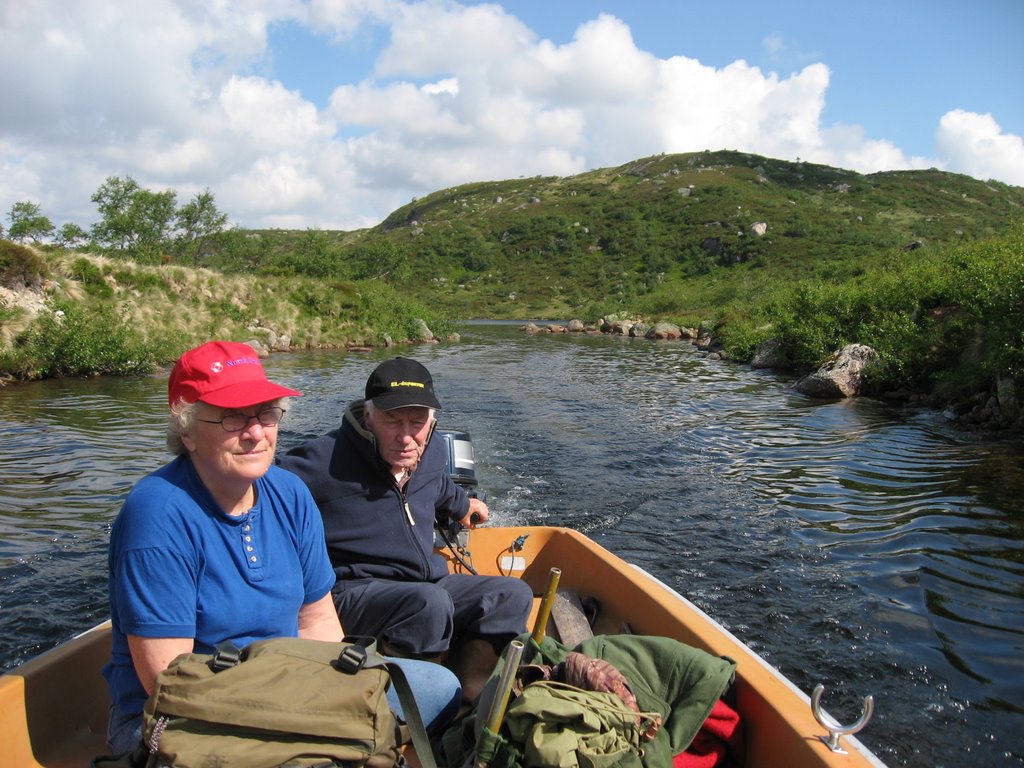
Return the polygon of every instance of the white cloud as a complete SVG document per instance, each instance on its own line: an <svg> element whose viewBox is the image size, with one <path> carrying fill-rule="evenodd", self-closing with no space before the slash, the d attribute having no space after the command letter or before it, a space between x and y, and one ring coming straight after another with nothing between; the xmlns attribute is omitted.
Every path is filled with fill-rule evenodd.
<svg viewBox="0 0 1024 768"><path fill-rule="evenodd" d="M973 113L958 109L946 113L941 119L936 134L936 146L940 155L945 159L949 170L967 174L982 179L996 179L1015 185L1024 186L1024 140L1020 136L1004 133L992 115Z"/></svg>
<svg viewBox="0 0 1024 768"><path fill-rule="evenodd" d="M547 44L536 47L535 59L548 74L550 87L546 91L546 96L574 105L606 105L617 102L628 104L644 99L644 91L656 83L658 63L655 57L636 48L629 29L623 22L613 16L602 14L597 20L585 23L578 30L572 43L558 48Z"/></svg>
<svg viewBox="0 0 1024 768"><path fill-rule="evenodd" d="M819 150L806 152L802 155L803 159L866 173L871 173L884 170L909 169L921 169L939 166L939 161L930 158L914 156L908 156L891 142L886 140L871 140L866 138L864 131L860 126L841 124L822 130L822 143Z"/></svg>
<svg viewBox="0 0 1024 768"><path fill-rule="evenodd" d="M224 5L154 0L138 3L127 0L99 0L87 3L67 3L60 0L40 0L30 3L5 3L0 15L0 84L6 97L13 97L19 108L4 116L2 128L25 126L33 132L44 131L55 137L101 141L130 137L141 127L157 125L170 132L186 131L197 110L215 95L226 76L257 61L265 49L267 16L253 6L239 13Z"/></svg>
<svg viewBox="0 0 1024 768"><path fill-rule="evenodd" d="M374 224L413 196L463 182L545 174L567 175L656 153L731 148L787 159L801 158L866 172L935 166L1024 185L1024 141L1002 131L992 116L954 110L943 117L936 133L936 158L910 157L885 137L868 137L858 124L822 124L832 71L818 59L783 77L739 60L718 69L682 55L662 59L638 47L627 24L606 13L581 24L570 42L559 45L542 38L498 4L462 6L451 0L257 0L243 4L181 0L95 0L89 3L38 0L0 5L0 87L6 107L0 113L0 216L17 200L34 200L58 224L68 220L87 225L96 215L89 198L107 176L128 176L151 189L175 188L181 201L208 186L233 220L246 226L353 228ZM364 46L369 27L390 33L365 80L333 83L334 93L323 110L270 76L274 59L286 53L267 49L271 24L303 25L341 45ZM770 35L762 42L776 53L793 50L783 38Z"/></svg>
<svg viewBox="0 0 1024 768"><path fill-rule="evenodd" d="M459 90L457 78L446 78L434 83L429 83L423 86L422 90L427 94L434 95L445 93L452 95L457 95Z"/></svg>
<svg viewBox="0 0 1024 768"><path fill-rule="evenodd" d="M403 0L308 0L308 21L313 28L328 33L333 40L341 44L354 38L366 24L385 24L401 15L404 4ZM297 12L294 17L298 18L302 15Z"/></svg>
<svg viewBox="0 0 1024 768"><path fill-rule="evenodd" d="M308 163L304 158L286 153L275 155L268 155L258 159L230 184L234 197L245 204L247 208L264 213L274 221L279 212L285 213L297 203L312 201L323 195L325 191L316 175L311 173Z"/></svg>
<svg viewBox="0 0 1024 768"><path fill-rule="evenodd" d="M766 53L770 57L776 57L786 49L786 44L783 38L778 33L773 33L762 39L762 46Z"/></svg>
<svg viewBox="0 0 1024 768"><path fill-rule="evenodd" d="M462 79L466 76L481 75L486 78L500 78L501 73L492 71L493 67L505 68L534 43L535 35L525 25L496 5L465 6L427 2L402 4L391 25L391 44L381 52L377 62L376 75L382 78L410 76L429 78L454 74Z"/></svg>
<svg viewBox="0 0 1024 768"><path fill-rule="evenodd" d="M339 123L376 128L378 132L387 135L393 131L442 139L466 140L470 131L448 107L454 94L449 90L430 88L419 88L410 83L400 83L379 87L363 83L357 86L343 86L335 90L331 98L328 111Z"/></svg>
<svg viewBox="0 0 1024 768"><path fill-rule="evenodd" d="M245 142L253 153L273 153L289 149L300 151L319 141L327 140L334 134L334 126L320 115L314 105L302 99L298 93L285 89L281 84L256 77L231 77L221 91L219 102L224 114L223 128L234 140Z"/></svg>

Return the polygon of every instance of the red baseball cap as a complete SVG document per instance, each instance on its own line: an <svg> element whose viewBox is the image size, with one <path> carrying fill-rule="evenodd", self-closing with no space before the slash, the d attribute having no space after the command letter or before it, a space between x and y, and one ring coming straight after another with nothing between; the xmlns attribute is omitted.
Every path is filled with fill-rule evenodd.
<svg viewBox="0 0 1024 768"><path fill-rule="evenodd" d="M190 404L199 400L214 406L224 408L242 408L288 396L301 396L301 392L278 385L268 380L256 351L244 343L215 341L206 343L182 354L171 372L168 384L168 397L171 405L182 399Z"/></svg>

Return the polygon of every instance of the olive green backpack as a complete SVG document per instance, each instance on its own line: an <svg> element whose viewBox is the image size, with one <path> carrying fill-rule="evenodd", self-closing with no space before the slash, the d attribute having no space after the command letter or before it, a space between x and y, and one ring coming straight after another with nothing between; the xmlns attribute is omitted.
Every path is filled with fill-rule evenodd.
<svg viewBox="0 0 1024 768"><path fill-rule="evenodd" d="M146 704L143 719L143 743L149 749L148 768L276 768L280 766L363 766L381 768L406 765L400 748L410 732L423 766L434 766L431 750L416 706L401 668L389 663L370 646L289 638L256 641L241 651L232 645L220 646L215 654L184 654L158 676L156 687ZM394 680L409 727L401 726L385 698L389 681Z"/></svg>

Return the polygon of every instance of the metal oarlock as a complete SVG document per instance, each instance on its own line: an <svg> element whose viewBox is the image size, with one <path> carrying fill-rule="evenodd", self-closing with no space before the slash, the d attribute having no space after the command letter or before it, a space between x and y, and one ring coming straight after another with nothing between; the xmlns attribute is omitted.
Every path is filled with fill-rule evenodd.
<svg viewBox="0 0 1024 768"><path fill-rule="evenodd" d="M828 736L818 736L833 752L840 754L848 754L839 743L840 736L856 734L864 728L871 718L873 711L873 696L869 695L863 698L862 712L860 718L850 726L843 726L837 723L821 709L820 702L824 687L820 682L814 688L811 698L811 708L816 721L828 731Z"/></svg>

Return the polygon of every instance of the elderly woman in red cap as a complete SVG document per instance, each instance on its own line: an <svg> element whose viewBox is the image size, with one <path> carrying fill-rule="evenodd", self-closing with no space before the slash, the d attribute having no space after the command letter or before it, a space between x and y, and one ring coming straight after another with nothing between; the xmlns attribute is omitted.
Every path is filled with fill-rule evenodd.
<svg viewBox="0 0 1024 768"><path fill-rule="evenodd" d="M212 653L218 643L231 639L239 648L259 639L294 636L338 642L344 635L330 594L336 578L328 558L320 514L304 482L273 464L279 426L289 400L299 392L269 381L255 351L245 344L212 341L183 354L170 374L168 446L177 458L139 481L129 493L112 528L109 555L109 595L113 630L112 658L104 670L111 698L108 747L114 755L133 749L139 741L142 709L160 671L182 652ZM425 723L437 727L458 706L459 688L455 676L437 664L403 662Z"/></svg>

